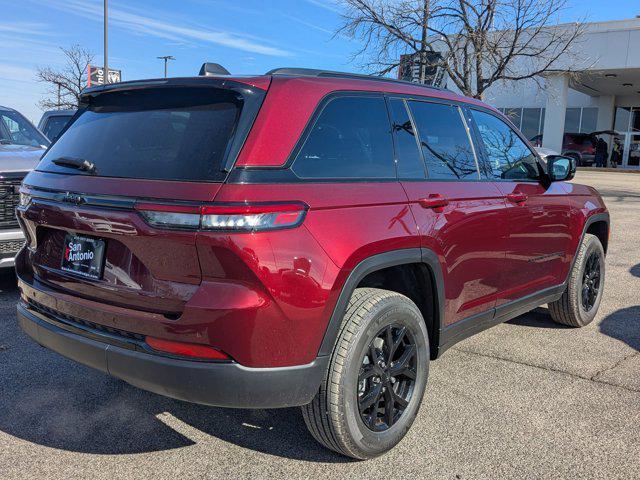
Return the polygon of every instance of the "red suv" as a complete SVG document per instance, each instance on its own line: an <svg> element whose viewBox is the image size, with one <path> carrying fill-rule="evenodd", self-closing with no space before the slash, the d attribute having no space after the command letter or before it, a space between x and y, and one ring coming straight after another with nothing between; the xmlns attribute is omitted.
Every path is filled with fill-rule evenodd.
<svg viewBox="0 0 640 480"><path fill-rule="evenodd" d="M609 133L607 132L594 132L589 134L583 133L565 133L563 137L562 151L562 155L570 157L575 159L578 166L592 166L595 162L595 158L597 139L597 133ZM542 147L542 135L537 135L531 139L532 144L537 147Z"/></svg>
<svg viewBox="0 0 640 480"><path fill-rule="evenodd" d="M17 313L23 330L41 345L144 389L182 400L223 407L262 408L301 406L310 433L326 447L360 460L382 454L400 441L416 417L428 377L429 362L466 337L546 303L554 320L573 327L591 323L601 301L610 218L599 194L590 187L562 182L573 177L576 162L565 157L550 157L546 172L526 140L493 108L448 91L379 78L302 69L279 69L259 77L207 76L140 81L91 88L84 93L78 113L23 182L18 216L28 241L16 260L21 296Z"/></svg>

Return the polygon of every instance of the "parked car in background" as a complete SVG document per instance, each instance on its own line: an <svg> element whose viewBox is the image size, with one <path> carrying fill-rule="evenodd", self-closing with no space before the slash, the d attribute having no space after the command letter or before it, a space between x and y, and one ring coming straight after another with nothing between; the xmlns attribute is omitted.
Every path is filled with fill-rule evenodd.
<svg viewBox="0 0 640 480"><path fill-rule="evenodd" d="M22 115L14 109L0 106L0 268L10 267L14 266L14 257L24 243L24 236L19 226L15 213L15 209L19 202L19 187L26 173L34 168L50 142L44 135L40 132Z"/></svg>
<svg viewBox="0 0 640 480"><path fill-rule="evenodd" d="M38 124L38 128L49 140L53 141L59 134L76 112L78 110L72 109L74 110L52 110L44 112Z"/></svg>
<svg viewBox="0 0 640 480"><path fill-rule="evenodd" d="M144 389L191 402L235 408L300 407L311 434L324 446L360 460L387 452L406 435L422 403L431 361L464 338L548 303L554 321L579 328L594 320L602 297L609 222L606 206L594 188L568 182L576 172L574 159L548 157L547 173L526 139L498 111L478 101L445 90L382 78L306 69L279 69L256 77L221 75L128 82L85 89L80 112L23 182L18 216L29 241L15 260L21 296L17 309L21 328L43 346Z"/></svg>
<svg viewBox="0 0 640 480"><path fill-rule="evenodd" d="M576 159L578 166L592 166L595 162L595 158L597 138L595 133L585 134L587 133L565 133L563 138L562 155L574 158ZM530 140L535 147L542 146L542 135L537 135Z"/></svg>

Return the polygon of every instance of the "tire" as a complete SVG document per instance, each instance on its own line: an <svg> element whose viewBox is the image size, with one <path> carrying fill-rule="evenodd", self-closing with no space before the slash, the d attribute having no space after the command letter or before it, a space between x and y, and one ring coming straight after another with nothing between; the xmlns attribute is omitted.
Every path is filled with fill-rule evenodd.
<svg viewBox="0 0 640 480"><path fill-rule="evenodd" d="M346 456L361 460L379 456L394 447L405 435L411 426L418 412L427 382L429 361L429 346L428 335L424 320L417 306L408 298L395 292L371 288L358 288L354 292L348 305L332 355L325 380L311 403L301 407L305 422L313 437L324 446ZM391 414L379 414L378 404L384 412L384 405L396 392L406 400L406 404L395 401L386 403L398 408L397 418L391 409ZM398 374L403 358L413 355L409 368ZM373 399L378 394L381 400L372 401L371 406L361 411L360 405L367 405L366 398ZM396 346L389 361L387 344ZM377 374L383 368L388 368L387 373ZM386 336L391 331L391 340Z"/></svg>
<svg viewBox="0 0 640 480"><path fill-rule="evenodd" d="M596 315L603 295L605 275L605 257L604 250L600 241L597 237L591 234L585 234L581 244L567 282L567 288L560 299L549 304L549 311L553 320L557 323L574 327L580 327L585 326L592 322ZM597 287L597 295L591 295L593 303L589 300L585 303L583 299L583 292L585 276L585 271L589 266L590 261L596 261L599 272L598 280L591 283Z"/></svg>

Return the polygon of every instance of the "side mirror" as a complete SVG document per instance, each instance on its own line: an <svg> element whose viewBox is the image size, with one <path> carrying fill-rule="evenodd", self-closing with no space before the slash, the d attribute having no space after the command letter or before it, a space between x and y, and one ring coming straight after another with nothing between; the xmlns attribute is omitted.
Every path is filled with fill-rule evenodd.
<svg viewBox="0 0 640 480"><path fill-rule="evenodd" d="M576 161L574 158L556 155L552 155L546 157L547 163L547 174L551 182L562 181L567 181L574 178L576 170Z"/></svg>

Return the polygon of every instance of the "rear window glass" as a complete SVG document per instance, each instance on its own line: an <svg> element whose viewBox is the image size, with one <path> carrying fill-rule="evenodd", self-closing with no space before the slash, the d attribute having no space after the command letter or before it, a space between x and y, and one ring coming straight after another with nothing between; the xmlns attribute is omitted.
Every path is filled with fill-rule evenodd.
<svg viewBox="0 0 640 480"><path fill-rule="evenodd" d="M73 116L51 116L47 121L45 126L42 132L46 135L48 139L53 140L59 135L62 130L70 120Z"/></svg>
<svg viewBox="0 0 640 480"><path fill-rule="evenodd" d="M424 164L419 148L418 143L417 136L406 108L405 101L400 99L391 99L389 103L393 121L393 129L395 137L395 142L397 161L397 170L399 179L422 179L426 178Z"/></svg>
<svg viewBox="0 0 640 480"><path fill-rule="evenodd" d="M458 107L443 104L415 101L411 101L409 104L415 120L422 149L430 179L463 180L477 180L479 177L474 153Z"/></svg>
<svg viewBox="0 0 640 480"><path fill-rule="evenodd" d="M326 105L315 122L302 148L298 154L292 169L301 178L396 178L390 124L384 98L375 96L366 97L339 97L332 100Z"/></svg>
<svg viewBox="0 0 640 480"><path fill-rule="evenodd" d="M84 174L88 172L54 164L57 159L71 158L90 162L94 165L96 176L166 180L207 181L219 181L224 179L223 163L236 126L242 106L242 99L234 92L210 88L170 88L108 93L95 97L88 108L76 119L44 156L37 170Z"/></svg>

